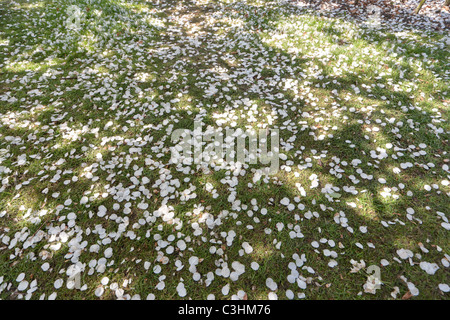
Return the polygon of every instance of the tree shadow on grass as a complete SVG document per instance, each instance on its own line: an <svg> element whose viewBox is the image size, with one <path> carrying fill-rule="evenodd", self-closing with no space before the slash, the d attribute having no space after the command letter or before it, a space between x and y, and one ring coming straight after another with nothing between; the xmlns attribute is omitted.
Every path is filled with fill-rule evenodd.
<svg viewBox="0 0 450 320"><path fill-rule="evenodd" d="M101 145L101 139L94 134L83 143L92 149L75 162L67 161L63 168L83 170L88 166L99 162L97 182L81 179L75 191L67 194L77 206L62 209L57 218L77 209L77 222L83 227L92 229L97 225L116 235L120 222L132 227L144 220L144 225L130 229L136 236L125 234L110 245L121 259L104 272L82 278L89 284L88 293L63 289L62 297L79 299L92 297L99 280L107 274L112 281L121 282L128 277L135 278L135 289L142 297L149 292L155 292L159 277L135 262L140 259L158 264L164 251L153 236L160 233L166 236L179 232L192 237L193 252L176 251L176 257L186 265L185 270L166 279L166 288L175 289L182 275L191 298L205 298L208 289L200 290L187 270L189 254L196 255L203 260L196 269L203 275L218 268L218 262L238 260L249 270L236 282L217 276L210 288L221 298L220 288L231 283L231 293L243 288L250 299L267 298L266 278L270 276L278 283L279 299L287 289L305 293L310 298L353 298L361 289L366 279L363 270L356 275L348 272L351 268L350 259L364 259L367 265L379 265L380 259L395 256L397 249L408 246L417 254L417 241L443 244L442 240L447 237L436 214L424 208L432 204L434 210L446 212L446 194L426 193L420 183L434 183L428 170L416 166L398 176L393 174L390 162L371 158L371 151L376 150L375 140L385 140L403 148L421 141L404 137L411 131L404 125L401 138L391 131L397 126L388 123L375 133L356 121L372 119L375 115L366 113L353 101L344 102L341 96L353 85L374 84L361 73L333 76L322 69L322 75L341 84L315 90L323 82L311 78L309 87L324 98L331 98L341 106L340 115L348 117L332 131L333 136L320 139L316 132L322 130L309 118L303 119L303 111L314 117L331 105L321 101L315 106L280 86L273 86L260 92L250 90L257 80L241 72L258 61L253 52L260 50L260 58L281 64L287 68L275 71L268 68L264 81L278 83L277 78L296 76L300 79L310 60L290 54L284 50L270 46L249 30L253 22L244 20L244 24L228 37L245 39L249 47L224 44L227 39L221 39L216 31L199 38L203 43L195 52L184 57L190 66L186 81L174 82L169 89L165 86L171 74L162 70L172 70L177 60L165 61L156 56L146 68L147 72L157 76L156 81L140 83L141 88L153 88L151 100L147 91L139 102L143 105L154 102L158 107L142 107L146 116L135 116L142 110L136 106L134 113L124 112L121 117L108 117L109 102L80 101L75 94L66 104L81 104L83 112L72 117L80 128L92 118L101 119L97 127L102 128L109 121L117 122L112 128L102 133L109 137L120 136L128 139L128 143ZM170 163L170 149L162 147L157 149L162 155L149 164L145 161L158 145L168 143L162 118L173 122L173 128L192 128L194 119L202 120L207 125L218 126L211 113L201 113L201 108L211 108L217 113L233 110L240 113L245 104L232 108L231 102L246 98L257 102L259 108L282 111L271 127L281 129L281 146L285 145L290 136L295 135L294 149L284 151L299 177L292 177L283 161L280 172L265 182L253 183L251 169L261 169L262 164L246 166L246 173L234 187L227 186L223 179L234 176L230 167L206 174L199 165L186 172ZM136 197L129 213L117 213L122 220L87 218L90 210L95 216L101 204L108 208L108 217L114 214L111 196L91 198L88 205L78 205L83 195L94 185L97 194L113 186L132 187L131 178L137 175L133 163L145 169L138 177L149 176L151 196L147 196L148 209L139 209ZM431 282L417 266L394 262L383 269L382 279L386 284L377 296L388 298L393 286L406 286L397 276L405 274L416 283L428 283L421 288L424 298L437 297L437 283L445 283L446 271L440 269ZM195 81L208 66L214 53L236 57L235 64L223 61L222 65L229 74L238 74L241 83L225 93L221 89L216 95L205 97L204 88ZM167 204L172 206L183 224L179 229L177 223L153 221L148 213L158 210L162 203L161 189L157 182L165 174L181 180L181 191L194 184L198 198L182 203L178 192ZM398 102L408 105L414 102L406 93L392 91L385 79L379 79L376 97L364 90L357 95L387 112L395 113L396 123L423 119L422 113L415 109L403 115L394 104ZM32 209L56 207L61 202L41 194L42 189L47 186L53 192L66 189L63 184L44 183L38 187L31 185L24 187ZM309 284L306 290L299 290L296 284L287 283L288 265L294 253L306 255L305 265L314 268L314 274L299 266L298 271ZM344 248L326 247L338 251L336 268L328 268L329 257L311 247L311 243L321 238L341 242ZM200 206L221 223L210 229L203 224L201 236L195 236L191 224L200 217L191 213ZM254 248L254 254L241 256L238 251L228 247L223 234L233 229L238 229L238 244L248 241ZM190 4L188 10L166 13L192 16L191 21L201 25L216 9ZM429 126L419 125L420 133L432 143L433 151L426 156L432 161L441 161L434 155L447 148L446 141L436 139ZM10 263L8 254L2 253L2 270L15 269L4 276L12 282L16 274L30 268L31 263L25 259ZM406 189L398 189L399 201L387 201L382 195L378 178L386 179L386 186L397 187L399 182L408 182ZM32 234L40 227L47 228L64 225L67 220L53 220L43 224L8 223L11 235L27 225ZM160 34L160 41L165 45L188 46L185 36L190 32L185 26L177 36ZM154 140L143 145L132 161L124 160L139 136L154 131ZM71 265L65 248L55 254L51 264L55 270ZM65 158L73 149L80 150L79 140L62 145L52 159ZM371 181L361 178L357 166L350 168L352 159L360 159L363 164L372 163L363 172L374 177ZM279 202L286 196L292 203L297 196L306 208L290 211ZM102 257L102 253L89 252L86 245L79 260L86 264ZM2 127L4 135L24 137L33 132L26 128L16 129ZM210 237L224 253L215 257L202 237ZM404 220L407 207L413 207L422 223ZM162 112L163 104L176 98L180 92L192 100L173 102L167 112ZM339 187L339 199L321 191L327 183ZM202 188L206 181L212 183L221 196L218 200ZM302 131L299 127L288 130L287 119L294 121L307 121L308 126ZM38 122L52 123L53 108L38 115ZM1 203L6 204L17 194L13 190L17 184L10 184ZM361 181L356 185L357 196L343 190L343 186L354 186L350 173ZM42 242L23 251L22 256L33 251L37 257L46 244ZM49 277L36 265L32 272L41 284ZM105 165L116 162L125 166L113 179L108 176L115 171ZM92 233L83 237L91 245L105 239L99 234ZM303 237L291 239L285 233L297 224ZM232 192L247 208L235 207L226 199ZM320 183L318 189L310 189L309 176L314 173L318 175ZM35 169L19 175L19 181L37 174L40 165L35 165ZM335 216L343 212L354 232L341 224L345 220L342 214L337 224ZM426 257L435 262L443 256L432 250ZM172 274L173 266L169 261L161 273ZM259 273L249 269L251 261L259 262ZM317 159L313 151L327 151L325 158ZM302 183L307 195L303 196L294 183ZM312 167L302 169L306 158L312 158ZM263 9L249 7L248 11L259 15ZM358 226L367 226L369 233L359 233ZM168 290L165 299L179 298ZM404 65L407 74L416 71L408 65ZM115 298L114 292L110 289L105 298ZM380 221L392 222L387 228L380 225ZM117 111L124 106L119 95ZM265 216L259 212L264 206L269 210ZM392 103L376 98L385 95ZM438 171L436 175L445 179L445 172ZM79 89L80 93L89 93L88 87ZM185 104L196 104L192 109L185 109ZM95 158L98 152L102 153L102 162ZM340 177L337 165L345 170ZM125 134L121 129L126 124L129 129ZM305 147L301 154L295 153L301 146ZM323 28L320 32L331 33L331 29ZM283 222L283 231L276 231L279 225ZM357 242L364 246L364 251L357 248ZM405 157L414 164L417 158ZM369 241L376 249L366 248ZM18 105L6 105L13 111ZM206 46L208 39L216 46ZM405 191L411 191L414 196L408 197ZM11 217L21 214L9 211ZM330 92L335 89L339 91L337 96ZM244 122L237 126L246 130ZM327 114L330 123L336 120ZM144 231L149 231L151 236L147 238ZM55 144L50 140L48 150ZM275 247L282 240L281 249ZM297 107L294 111L284 106ZM356 145L351 148L347 140ZM280 94L282 98L270 99ZM179 3L173 0L173 8ZM65 106L59 113L67 111ZM253 198L257 204L251 205Z"/></svg>

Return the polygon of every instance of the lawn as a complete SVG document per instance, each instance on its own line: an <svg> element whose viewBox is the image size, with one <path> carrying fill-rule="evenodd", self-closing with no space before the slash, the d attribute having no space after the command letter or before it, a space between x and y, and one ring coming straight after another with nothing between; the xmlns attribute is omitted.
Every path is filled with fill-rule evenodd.
<svg viewBox="0 0 450 320"><path fill-rule="evenodd" d="M253 1L33 0L0 0L0 299L445 299L449 298L450 273L449 170L450 40L448 27L434 28L412 23L374 25L346 14L331 14L284 2ZM264 175L268 163L245 161L173 162L174 132L179 128L191 133L199 122L204 130L224 136L227 130L279 130L278 171Z"/></svg>

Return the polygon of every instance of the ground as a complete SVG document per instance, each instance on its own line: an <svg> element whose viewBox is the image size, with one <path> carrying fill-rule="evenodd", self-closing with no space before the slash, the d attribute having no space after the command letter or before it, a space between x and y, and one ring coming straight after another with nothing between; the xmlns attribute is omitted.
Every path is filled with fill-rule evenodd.
<svg viewBox="0 0 450 320"><path fill-rule="evenodd" d="M358 6L341 7L340 2L321 1L320 8L303 2L233 1L45 0L0 0L0 299L448 299L450 282L448 118L450 66L448 9L423 8L423 14L410 19L411 11L396 14L395 23L386 1L359 1ZM191 134L199 122L202 130L225 135L227 129L278 131L277 171L265 175L267 163L216 159L212 162L175 162L173 133L182 128ZM379 18L366 7L384 2ZM327 3L340 10L328 10Z"/></svg>

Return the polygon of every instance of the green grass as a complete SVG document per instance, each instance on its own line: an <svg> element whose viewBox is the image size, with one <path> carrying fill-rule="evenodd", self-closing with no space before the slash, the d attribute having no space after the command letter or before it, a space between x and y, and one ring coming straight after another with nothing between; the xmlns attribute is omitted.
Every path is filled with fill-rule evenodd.
<svg viewBox="0 0 450 320"><path fill-rule="evenodd" d="M126 299L154 294L156 299L181 299L175 288L183 280L188 295L182 298L205 299L212 293L216 299L229 299L243 289L249 299L267 299L270 291L265 282L270 276L277 284L277 298L286 299L287 289L308 299L390 299L395 287L399 288L398 300L409 291L403 275L419 289L420 294L410 299L449 299L437 286L449 283L449 232L441 224L448 221L448 161L449 51L442 33L411 28L399 34L389 29L370 29L348 20L320 16L312 12L270 2L257 2L196 4L182 1L165 1L158 5L138 0L0 1L0 293L0 299L47 299L56 291L58 299L116 299L116 283ZM183 128L193 129L194 120L202 119L205 127L244 129L267 126L280 130L280 151L287 156L278 173L253 183L254 170L264 167L260 163L245 165L240 174L229 166L204 169L195 165L185 171L170 162L171 130ZM77 261L85 268L80 277L87 290L70 290L65 287L67 269ZM367 266L380 266L383 285L375 294L364 293ZM306 290L287 280L294 254L305 255L304 265L297 268L300 278L307 282ZM245 265L245 271L236 282L215 273L226 262L229 269L235 260ZM68 6L77 5L83 13L79 32L65 28ZM201 235L191 228L206 212L221 221L212 228L200 220ZM17 276L23 272L27 282L37 281L36 291L18 290ZM164 205L171 206L175 217L166 221L153 214ZM103 270L88 265L101 259L109 246L114 251ZM440 268L431 276L419 267L421 261L436 263ZM202 261L195 267L202 279L195 281L188 260L195 255ZM409 249L415 254L411 261L399 260L398 249ZM366 267L353 274L351 260L364 260ZM218 92L210 97L204 94L211 83L217 84ZM239 254L245 241L254 248L252 254ZM297 206L291 211L279 202L285 197ZM344 213L349 227L336 223L335 216ZM233 244L228 246L225 233L236 232ZM52 245L61 243L61 231L69 236L57 251ZM323 189L328 184L338 189L332 197ZM197 197L186 200L182 193L189 188ZM311 189L311 174L318 176L319 186ZM174 187L173 192L163 196L165 182ZM35 234L44 236L38 243L27 244ZM105 217L96 216L100 206L108 208ZM177 240L186 241L186 251L177 249ZM65 281L60 290L53 287L57 278ZM335 258L324 255L324 248L337 253ZM101 286L106 290L100 298L94 292ZM231 292L224 297L221 290L228 284ZM408 207L415 211L411 220L406 217ZM101 245L98 253L89 251L94 244ZM260 264L257 272L250 268L252 261ZM27 161L21 166L17 162L24 153ZM155 288L161 280L166 284L162 291ZM338 263L333 269L327 265L332 258ZM40 268L46 261L51 266L47 272ZM301 237L290 238L290 231L301 233ZM219 197L205 187L210 182ZM412 167L395 171L408 161ZM75 222L68 222L70 213L76 213ZM167 246L175 247L173 254L166 253ZM152 272L156 265L162 266L159 274ZM209 273L214 273L214 281L207 283ZM100 283L104 277L110 278L107 286ZM389 260L389 265L381 267L381 259ZM377 158L381 153L383 148L388 156ZM220 77L222 71L234 77ZM310 243L321 242L317 250ZM307 195L296 187L299 182ZM129 189L129 196L118 194Z"/></svg>

